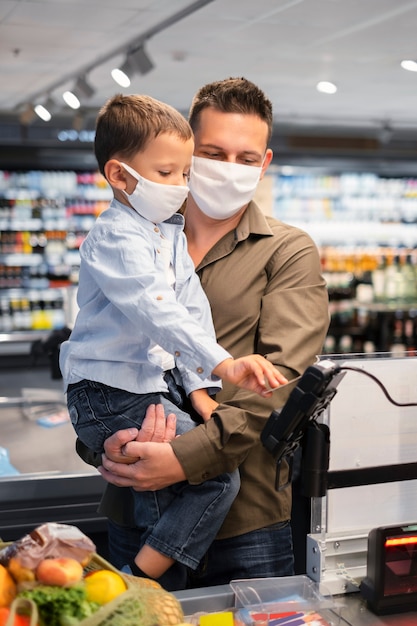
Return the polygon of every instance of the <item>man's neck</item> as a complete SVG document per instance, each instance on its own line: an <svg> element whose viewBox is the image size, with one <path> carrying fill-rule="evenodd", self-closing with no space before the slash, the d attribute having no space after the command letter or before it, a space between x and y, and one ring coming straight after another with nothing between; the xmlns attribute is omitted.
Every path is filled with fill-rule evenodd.
<svg viewBox="0 0 417 626"><path fill-rule="evenodd" d="M225 235L236 228L240 221L246 207L230 218L225 220L215 220L206 216L198 207L195 203L192 197L188 197L185 213L185 232L188 244L188 251L196 267L215 244Z"/></svg>

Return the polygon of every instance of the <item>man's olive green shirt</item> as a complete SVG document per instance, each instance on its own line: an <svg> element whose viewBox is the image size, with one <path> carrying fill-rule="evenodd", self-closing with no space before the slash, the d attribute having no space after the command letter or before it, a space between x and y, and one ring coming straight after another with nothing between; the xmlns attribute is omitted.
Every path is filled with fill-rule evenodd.
<svg viewBox="0 0 417 626"><path fill-rule="evenodd" d="M228 233L211 249L196 269L210 303L218 342L235 357L256 353L266 356L289 380L299 376L321 353L329 322L327 289L322 275L318 251L310 236L301 230L264 215L255 203L251 201L236 229ZM212 419L170 442L190 484L197 484L222 473L240 467L241 487L217 538L232 537L291 518L291 487L276 491L276 465L272 456L260 443L260 434L272 410L282 406L294 385L288 385L274 392L272 398L267 399L225 383L222 391L216 397L220 404ZM133 526L133 505L129 489L107 485L100 509L101 513L119 523ZM286 482L287 466L282 463L280 482ZM86 451L79 450L81 456L87 461Z"/></svg>

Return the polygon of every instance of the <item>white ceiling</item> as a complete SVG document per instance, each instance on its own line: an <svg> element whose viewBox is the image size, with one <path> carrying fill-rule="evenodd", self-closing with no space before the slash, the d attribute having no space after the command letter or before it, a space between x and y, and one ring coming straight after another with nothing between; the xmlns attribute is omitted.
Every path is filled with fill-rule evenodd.
<svg viewBox="0 0 417 626"><path fill-rule="evenodd" d="M262 87L273 102L276 122L286 124L382 127L387 124L392 128L417 129L417 73L404 71L400 66L401 59L417 59L417 0L198 0L32 0L0 0L0 114L20 112L26 103L42 100L49 92L60 107L65 108L61 95L64 90L73 86L75 77L89 69L88 80L97 90L93 98L82 103L96 110L110 96L120 91L147 93L187 112L192 97L197 88L207 82L231 76L245 76ZM152 35L145 46L156 67L144 76L136 75L128 89L123 90L115 84L110 76L110 70L122 62L127 48L144 34L160 30L158 25L187 8L196 8L193 12ZM338 85L338 92L332 96L318 93L314 87L319 80L332 80Z"/></svg>

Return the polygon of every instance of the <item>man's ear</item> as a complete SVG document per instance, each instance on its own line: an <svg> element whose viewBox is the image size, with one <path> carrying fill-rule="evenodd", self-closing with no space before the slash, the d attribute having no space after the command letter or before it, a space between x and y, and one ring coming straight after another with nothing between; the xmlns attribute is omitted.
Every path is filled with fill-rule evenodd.
<svg viewBox="0 0 417 626"><path fill-rule="evenodd" d="M125 170L121 165L119 161L115 159L111 159L105 163L104 170L105 176L110 186L115 189L126 190L127 184L127 174Z"/></svg>
<svg viewBox="0 0 417 626"><path fill-rule="evenodd" d="M268 148L266 151L264 159L262 166L262 172L261 170L260 181L264 176L264 175L272 160L273 154L273 150Z"/></svg>

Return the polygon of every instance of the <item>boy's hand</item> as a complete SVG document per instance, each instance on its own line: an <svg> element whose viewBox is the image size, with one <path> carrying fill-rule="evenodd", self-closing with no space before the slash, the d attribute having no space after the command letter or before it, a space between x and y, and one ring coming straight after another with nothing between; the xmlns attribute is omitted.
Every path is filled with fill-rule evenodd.
<svg viewBox="0 0 417 626"><path fill-rule="evenodd" d="M260 355L250 355L236 359L227 359L222 362L213 370L213 374L238 386L248 390L253 391L264 397L269 397L273 394L271 390L289 382L268 360Z"/></svg>
<svg viewBox="0 0 417 626"><path fill-rule="evenodd" d="M209 420L213 411L217 408L218 404L213 398L211 398L206 389L200 389L194 391L190 393L190 398L192 405L195 410L202 418L205 422Z"/></svg>

